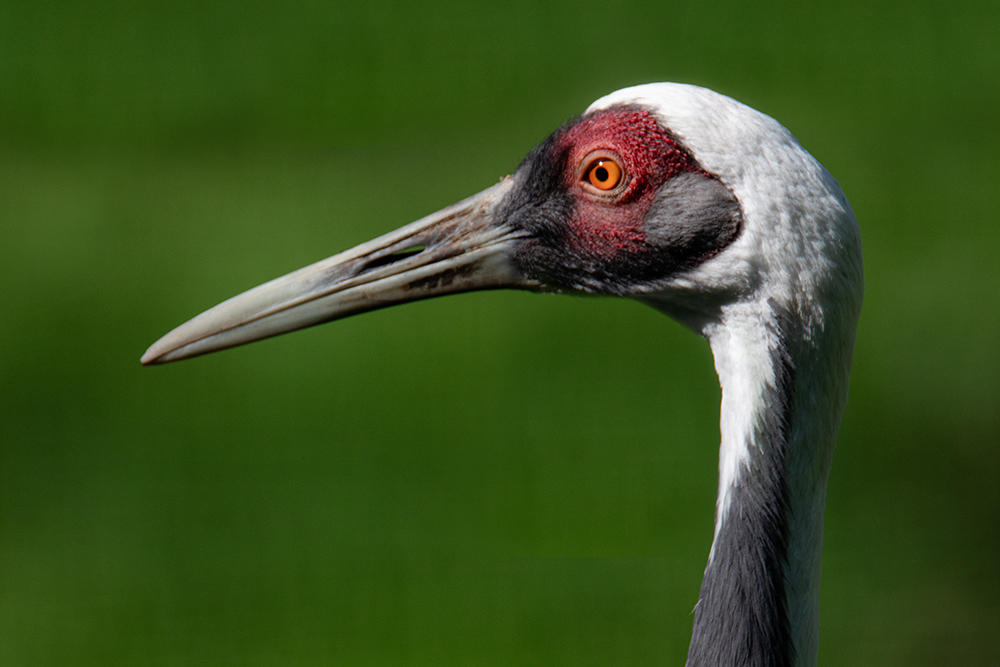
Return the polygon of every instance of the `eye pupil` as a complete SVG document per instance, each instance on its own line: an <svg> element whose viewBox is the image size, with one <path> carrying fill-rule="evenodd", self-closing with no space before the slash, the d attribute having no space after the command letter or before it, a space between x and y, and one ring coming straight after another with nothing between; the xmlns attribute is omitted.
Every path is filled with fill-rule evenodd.
<svg viewBox="0 0 1000 667"><path fill-rule="evenodd" d="M598 166L595 172L595 176L598 181L602 182L606 182L609 178L609 174L607 170L604 166Z"/></svg>

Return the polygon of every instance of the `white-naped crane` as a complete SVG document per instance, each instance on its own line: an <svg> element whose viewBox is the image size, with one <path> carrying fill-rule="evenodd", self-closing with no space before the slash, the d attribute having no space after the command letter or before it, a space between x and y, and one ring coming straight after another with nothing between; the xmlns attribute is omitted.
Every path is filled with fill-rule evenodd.
<svg viewBox="0 0 1000 667"><path fill-rule="evenodd" d="M581 116L566 123L528 154L514 174L480 193L400 229L234 297L175 329L149 348L141 362L158 365L395 304L466 291L506 288L555 293L612 295L640 300L680 321L709 340L722 389L719 482L714 537L696 607L687 665L710 667L815 665L818 651L818 597L826 487L837 433L848 395L848 380L863 292L862 253L857 219L837 182L780 123L728 97L691 85L660 83L623 89L598 100Z"/></svg>

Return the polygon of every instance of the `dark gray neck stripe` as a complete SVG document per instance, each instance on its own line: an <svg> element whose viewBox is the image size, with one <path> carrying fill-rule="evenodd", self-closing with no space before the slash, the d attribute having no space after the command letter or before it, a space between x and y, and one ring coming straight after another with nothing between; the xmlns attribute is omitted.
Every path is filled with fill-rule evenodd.
<svg viewBox="0 0 1000 667"><path fill-rule="evenodd" d="M769 351L776 381L763 390L764 410L755 421L755 430L748 435L749 466L739 472L732 490L728 509L713 546L713 553L701 587L687 663L689 667L751 666L758 667L791 667L794 658L785 590L785 568L788 550L788 490L785 475L785 461L790 429L791 406L795 369L785 343L786 317L771 303L775 317L771 326L777 345Z"/></svg>

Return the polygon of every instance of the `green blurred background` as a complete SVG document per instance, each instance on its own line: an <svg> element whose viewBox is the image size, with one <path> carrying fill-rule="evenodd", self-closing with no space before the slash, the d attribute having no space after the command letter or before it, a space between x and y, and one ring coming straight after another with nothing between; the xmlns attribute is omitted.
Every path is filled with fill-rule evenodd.
<svg viewBox="0 0 1000 667"><path fill-rule="evenodd" d="M650 309L626 302L487 292L409 305L175 365L142 369L137 358L158 336L224 298L421 216L492 184L552 129L606 92L645 81L674 80L710 86L780 119L840 180L861 222L868 283L852 386L829 492L822 598L821 663L829 665L1000 665L1000 354L1000 276L997 192L1000 181L1000 7L999 3L685 3L508 1L484 6L369 2L4 2L0 6L0 648L1 665L682 665L711 534L717 459L719 390L706 343Z"/></svg>

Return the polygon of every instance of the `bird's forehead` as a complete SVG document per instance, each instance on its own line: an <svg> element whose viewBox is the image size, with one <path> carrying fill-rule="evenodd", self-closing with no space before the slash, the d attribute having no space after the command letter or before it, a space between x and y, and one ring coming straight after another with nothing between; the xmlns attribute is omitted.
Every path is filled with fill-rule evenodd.
<svg viewBox="0 0 1000 667"><path fill-rule="evenodd" d="M701 171L700 167L687 149L669 131L662 127L653 114L645 107L633 104L623 104L591 112L564 128L555 141L556 149L568 153L570 164L576 164L591 152L602 149L615 151L631 170L642 172L656 166L670 165L672 172L687 171Z"/></svg>

